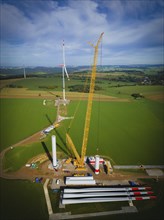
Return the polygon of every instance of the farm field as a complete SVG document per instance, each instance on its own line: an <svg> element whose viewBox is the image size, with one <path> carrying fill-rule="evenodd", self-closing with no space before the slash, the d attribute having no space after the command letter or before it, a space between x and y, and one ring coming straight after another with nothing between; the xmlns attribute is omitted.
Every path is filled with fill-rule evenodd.
<svg viewBox="0 0 164 220"><path fill-rule="evenodd" d="M164 126L164 86L141 85L130 86L130 83L126 86L120 83L118 87L116 82L110 82L110 85L107 80L99 80L99 77L97 82L103 89L97 92L95 96L97 101L93 101L93 108L87 153L89 155L93 155L96 153L110 157L115 164L163 164L163 146L164 142L163 138ZM50 125L56 119L56 109L53 105L45 106L42 104L44 97L48 94L52 100L55 96L61 94L61 77L52 77L46 78L35 78L21 79L14 81L9 80L9 84L5 80L5 85L15 85L23 88L11 88L8 86L1 90L1 95L5 94L5 98L0 99L1 105L1 112L0 116L1 122L1 150L37 132ZM58 150L63 151L65 156L67 156L67 147L65 141L65 135L68 131L80 154L82 142L85 114L87 101L82 101L81 97L87 97L87 94L75 92L66 93L71 97L77 96L81 100L77 101L72 101L68 107L68 116L75 116L74 120L67 120L62 122L60 126L53 133L57 135ZM8 152L6 155L10 161L21 158L13 170L17 169L22 165L27 162L29 158L43 152L43 148L42 143L38 142L23 148L18 148L13 151ZM135 100L130 95L135 92L144 94L145 99ZM68 86L78 83L84 84L84 80L74 79L66 83L68 91ZM9 97L15 94L15 96L27 94L29 98L10 99ZM50 134L44 141L51 151ZM111 94L111 98L106 102L102 101L104 97L110 97ZM129 102L119 102L126 97ZM6 167L11 167L11 164L6 162ZM111 102L114 97L118 98L115 102ZM56 86L53 91L51 86ZM29 149L35 148L35 152ZM102 94L106 94L103 98Z"/></svg>
<svg viewBox="0 0 164 220"><path fill-rule="evenodd" d="M163 103L146 100L136 100L129 102L98 102L94 101L91 122L91 127L90 131L87 151L87 155L93 155L97 154L108 156L114 164L163 164L163 157L164 151L163 146L164 142L163 138L164 124ZM65 137L67 131L69 133L75 145L80 153L82 143L83 131L86 107L87 101L72 101L68 107L68 116L74 116L74 120L66 120L61 122L60 126L50 134L49 134L47 138L43 140L49 150L51 151L51 142L50 138L52 134L55 134L57 138L58 150L62 152L64 157L68 157L67 152L68 154ZM40 153L44 153L43 144L39 142L31 144L26 147L19 147L7 153L5 159L5 168L9 168L12 170L16 170L26 163L30 158ZM52 121L54 110L46 106L43 112L37 112L38 116L32 120L39 126L40 124L40 119L47 114L46 112L52 111L50 115ZM31 112L27 112L26 120L29 118L28 113L31 115ZM12 131L16 136L17 132L14 128ZM4 100L9 103L12 100ZM15 117L19 118L15 111ZM49 124L45 116L45 122ZM16 101L24 102L21 99ZM38 106L40 106L39 101L38 99ZM18 161L15 164L14 161Z"/></svg>
<svg viewBox="0 0 164 220"><path fill-rule="evenodd" d="M0 220L146 220L164 220L164 27L164 0L0 0L0 42L0 171Z"/></svg>
<svg viewBox="0 0 164 220"><path fill-rule="evenodd" d="M94 102L93 107L93 112L91 120L91 127L90 131L87 151L87 155L94 155L96 151L99 154L108 156L112 159L114 163L119 164L143 164L163 164L163 129L164 127L163 104L159 103L154 103L150 101L140 101L126 103L116 102L118 103L104 102ZM70 128L69 133L73 140L75 145L80 151L82 140L83 132L83 128L82 130L84 124L82 119L84 115L85 110L81 111L85 106L80 106L81 113L75 118L75 122L73 121ZM66 121L65 124L69 124Z"/></svg>
<svg viewBox="0 0 164 220"><path fill-rule="evenodd" d="M163 147L164 143L163 135L164 131L164 87L160 85L157 86L153 85L132 85L131 83L115 82L108 83L106 80L98 80L97 85L102 86L102 90L96 91L96 98L93 103L93 107L87 152L87 155L93 155L98 154L106 156L111 159L112 164L124 165L125 164L150 164L159 165L164 163L164 151ZM53 105L43 106L43 99L47 96L51 99L55 99L57 95L61 96L61 78L59 77L55 82L50 78L45 78L11 81L10 83L21 87L6 87L1 89L1 95L5 94L6 98L0 99L1 109L0 119L1 121L1 151L6 148L50 125L56 119L56 109ZM81 149L85 115L87 103L86 99L87 93L84 94L85 100L81 99L82 93L74 92L68 92L69 97L76 97L68 106L68 116L74 116L74 120L68 120L62 121L59 127L53 131L44 139L35 143L20 146L8 151L5 155L3 162L3 166L9 172L17 170L26 164L28 160L40 154L45 153L44 144L50 152L51 150L51 135L55 134L57 138L57 148L61 158L68 158L68 152L65 137L68 131L79 153ZM17 219L35 219L48 220L47 210L42 188L42 185L26 181L21 181L5 180L1 179L1 188L3 192L1 200L3 211L0 215L8 220L13 220L11 216L17 216ZM162 213L161 205L163 202L163 196L158 199L157 204L143 202L138 208L142 212L138 214L122 215L109 217L113 220L136 219L145 219L148 215L150 220L157 216L153 213L158 213L157 218L161 220ZM86 212L98 210L110 210L118 206L106 203L105 205L99 204L83 207L79 205L72 206L68 206L65 210L73 213ZM145 98L136 100L131 97L131 93L142 93ZM70 84L67 83L67 91L68 85L84 84L84 80L79 80L73 79ZM11 212L5 214L8 209L8 201L15 205L10 206ZM50 192L52 202L56 201L54 194ZM58 204L54 204L54 209L59 211ZM18 207L23 207L17 215ZM157 187L163 194L162 187ZM18 94L26 96L21 99ZM110 97L105 102L103 98ZM113 97L118 98L113 103ZM13 95L18 98L9 98ZM163 184L160 181L156 184ZM102 219L108 219L108 216ZM78 96L80 100L77 102ZM53 85L56 88L52 89ZM15 196L17 199L15 203Z"/></svg>
<svg viewBox="0 0 164 220"><path fill-rule="evenodd" d="M149 86L151 85L145 86L141 85L137 85L135 86L127 86L111 87L111 88L109 87L106 91L102 92L105 94L109 94L118 97L128 97L133 93L142 93L145 98L149 98L149 96L153 95L155 96L159 94L161 95L161 97L159 101L164 102L164 87L162 86Z"/></svg>
<svg viewBox="0 0 164 220"><path fill-rule="evenodd" d="M10 85L14 85L21 88L26 88L30 90L40 90L40 87L43 90L47 91L48 90L52 90L52 89L56 91L59 90L61 91L62 87L62 77L56 76L51 76L53 77L41 78L33 78L21 79L12 83L13 82L8 83L8 85L6 85L6 88L10 87ZM66 82L67 83L67 87L78 81L76 80L71 80ZM84 84L84 82L79 81L82 83ZM53 87L55 88L52 88Z"/></svg>
<svg viewBox="0 0 164 220"><path fill-rule="evenodd" d="M0 180L1 200L0 198L1 211L0 215L1 219L8 220L38 220L36 219L43 220L48 220L48 216L46 204L43 189L42 184L36 184L29 181L9 180L5 180L1 178Z"/></svg>
<svg viewBox="0 0 164 220"><path fill-rule="evenodd" d="M37 220L35 219L44 220L48 220L48 215L43 190L42 184L35 183L28 181L12 180L8 180L0 179L1 185L0 183L1 193L1 198L0 202L2 207L0 215L2 219L9 220ZM156 203L155 200L149 201L144 201L134 202L140 212L132 214L124 215L116 215L110 216L111 220L129 220L133 218L134 220L143 219L143 220L147 218L151 220L157 219L162 220L163 218L163 211L162 207L164 198L163 191L163 181L156 182L153 180L149 180L148 184L152 187L154 192L159 196ZM79 204L73 205L66 205L66 209L59 209L58 205L59 193L53 193L50 189L49 191L54 213L70 211L74 214L83 213L116 210L123 206L127 206L128 203L124 202L112 203L105 203L83 204L83 207ZM103 220L108 220L109 216L103 216ZM99 217L89 218L98 220Z"/></svg>
<svg viewBox="0 0 164 220"><path fill-rule="evenodd" d="M101 79L97 78L96 85L99 86L99 90L94 93L100 94L117 97L118 98L130 98L132 93L141 93L147 98L152 95L157 95L161 94L160 102L164 102L164 87L161 85L136 85L136 83L132 82L122 82L118 80L119 81L110 81L106 79ZM1 95L5 94L6 95L10 95L10 90L14 96L14 91L16 92L21 91L27 93L32 94L32 92L38 96L39 93L43 93L43 95L47 95L52 96L61 95L62 86L61 81L61 77L55 77L51 76L53 77L43 78L36 78L20 79L16 81L5 83L5 88L1 91ZM88 84L83 79L79 78L75 79L74 78L69 81L66 82L66 91L69 91L71 86L79 85L83 86ZM27 89L27 91L18 89L19 87L23 89ZM16 89L10 89L14 87L15 85Z"/></svg>
<svg viewBox="0 0 164 220"><path fill-rule="evenodd" d="M56 117L56 109L52 106L45 108L42 103L44 101L37 99L0 99L0 122L1 120L0 127L0 148L1 150L20 141L25 138L26 138L36 132L37 132L50 125L50 121L54 121Z"/></svg>

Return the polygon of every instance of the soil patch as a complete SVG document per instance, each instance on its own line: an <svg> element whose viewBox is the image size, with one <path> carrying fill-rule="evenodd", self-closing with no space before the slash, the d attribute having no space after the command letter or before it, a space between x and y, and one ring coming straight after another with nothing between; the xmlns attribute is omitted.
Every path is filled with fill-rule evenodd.
<svg viewBox="0 0 164 220"><path fill-rule="evenodd" d="M156 101L160 101L164 102L164 93L160 94L159 94L147 96L148 99Z"/></svg>

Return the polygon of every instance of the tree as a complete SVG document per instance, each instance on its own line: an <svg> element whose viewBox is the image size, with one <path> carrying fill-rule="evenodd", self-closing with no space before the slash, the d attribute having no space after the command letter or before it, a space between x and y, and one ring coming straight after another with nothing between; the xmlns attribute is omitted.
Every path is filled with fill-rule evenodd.
<svg viewBox="0 0 164 220"><path fill-rule="evenodd" d="M134 97L134 99L140 98L144 98L144 96L142 94L138 93L134 93L130 95L133 97Z"/></svg>

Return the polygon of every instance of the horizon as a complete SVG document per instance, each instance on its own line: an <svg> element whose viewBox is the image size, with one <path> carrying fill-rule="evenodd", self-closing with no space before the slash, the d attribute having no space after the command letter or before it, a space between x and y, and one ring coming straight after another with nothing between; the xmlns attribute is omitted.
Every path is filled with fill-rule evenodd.
<svg viewBox="0 0 164 220"><path fill-rule="evenodd" d="M133 2L129 0L75 0L49 0L45 1L41 0L36 1L20 0L4 0L0 3L1 11L1 66L43 66L48 67L53 66L58 67L62 62L62 45L64 40L65 44L66 66L88 66L92 65L94 49L87 42L95 43L103 31L104 35L102 41L102 45L100 48L98 66L102 61L102 65L164 65L164 32L163 28L164 18L164 4L163 0L145 0L141 1L137 0Z"/></svg>
<svg viewBox="0 0 164 220"><path fill-rule="evenodd" d="M100 66L104 67L106 66L109 67L113 67L126 66L124 67L129 66L134 67L139 66L137 67L148 66L160 66L164 67L164 64L160 63L162 64L117 64L111 65L113 64L105 65L107 64L101 65L97 65L97 67L102 67ZM21 65L23 66L0 66L0 69L5 68L17 68L21 69L26 68L56 68L63 69L59 66L42 66L44 65L36 66L27 66ZM67 65L67 68L85 67L90 67L91 69L91 65Z"/></svg>

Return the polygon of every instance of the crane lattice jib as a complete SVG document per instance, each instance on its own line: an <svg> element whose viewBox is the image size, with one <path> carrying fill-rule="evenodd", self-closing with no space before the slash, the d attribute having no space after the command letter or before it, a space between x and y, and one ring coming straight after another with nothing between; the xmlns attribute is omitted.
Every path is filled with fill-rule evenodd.
<svg viewBox="0 0 164 220"><path fill-rule="evenodd" d="M101 33L101 34L97 42L96 46L92 45L94 44L89 44L95 49L94 56L94 60L92 68L91 80L90 85L90 89L88 98L88 102L86 115L85 122L83 138L82 148L81 153L81 166L84 162L84 158L86 154L87 145L88 141L89 132L91 116L92 106L94 92L95 82L96 74L96 70L98 54L98 48L101 40L104 33Z"/></svg>
<svg viewBox="0 0 164 220"><path fill-rule="evenodd" d="M78 162L79 164L81 160L81 159L78 153L74 144L72 140L68 134L66 134L66 140L68 145L73 152L73 153L76 158Z"/></svg>

